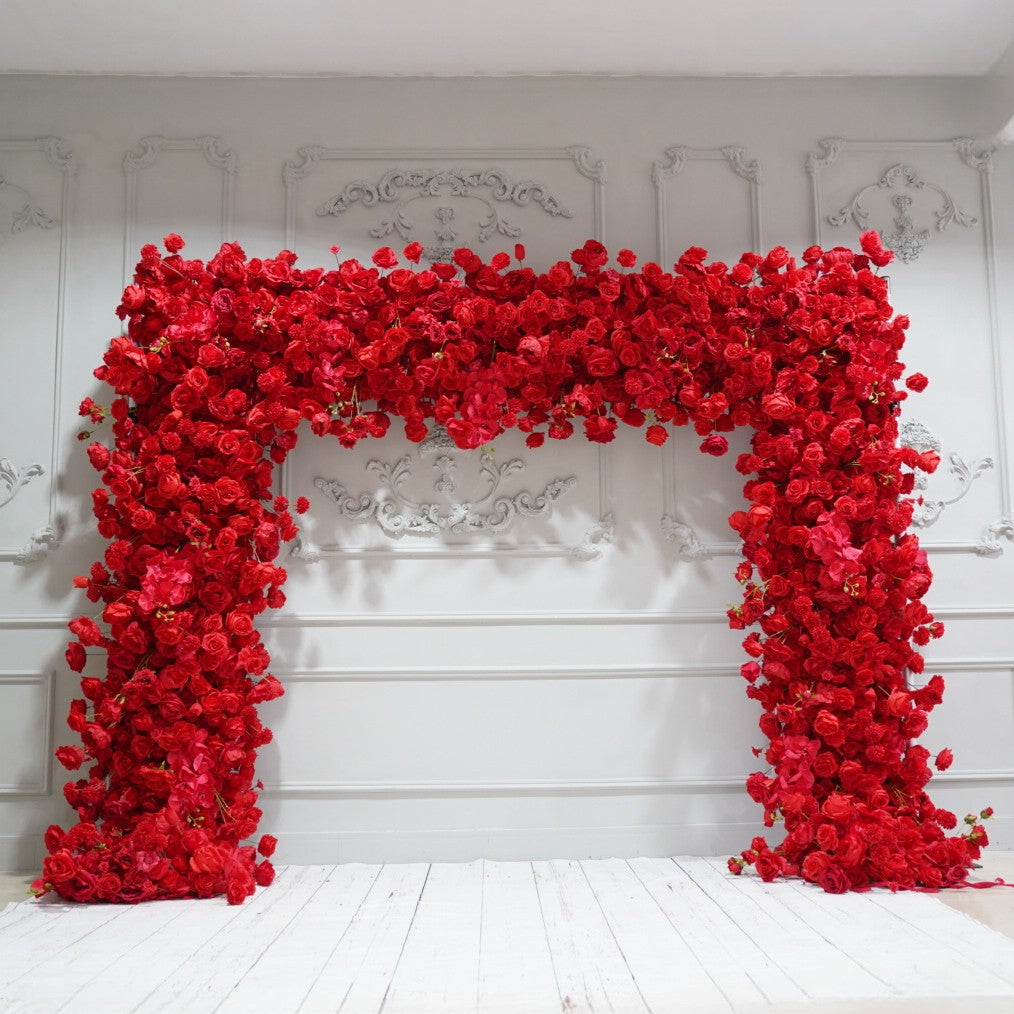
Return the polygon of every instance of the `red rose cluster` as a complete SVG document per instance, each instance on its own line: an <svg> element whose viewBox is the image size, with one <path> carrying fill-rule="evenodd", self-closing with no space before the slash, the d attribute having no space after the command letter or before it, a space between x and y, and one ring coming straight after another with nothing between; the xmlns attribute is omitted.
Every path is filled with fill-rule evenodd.
<svg viewBox="0 0 1014 1014"><path fill-rule="evenodd" d="M752 452L738 458L749 506L729 519L744 541L743 604L729 611L732 627L761 626L746 638L748 694L762 705L768 772L750 775L747 790L763 807L767 826L784 819L787 837L773 848L760 838L730 868L753 864L765 879L796 874L834 891L883 883L902 888L959 884L987 838L980 825L949 838L956 818L928 800L929 753L915 743L944 687L940 676L910 691L905 672L923 672L923 659L914 648L942 632L922 603L931 575L910 524L914 469L934 470L937 457L898 446L899 360L908 320L892 316L884 282L872 269L890 260L875 234L862 236L863 253L810 247L797 264L783 247L725 266L692 247L669 271L649 262L638 271L610 269L606 249L593 240L542 274L498 254L488 264L466 249L426 270L409 269L386 247L367 266L349 258L332 269L297 270L292 252L248 261L239 246L227 243L209 263L182 258L180 237L166 237L167 257L148 245L118 309L128 334L113 339L96 376L112 387L113 448L94 442L87 451L104 484L92 494L99 532L110 541L103 560L77 581L101 612L74 620L67 662L79 673L90 663L85 648L105 650L105 676L85 676L68 721L83 743L57 751L67 768L87 770L64 790L80 821L68 831L50 827L43 873L35 888L73 899L119 901L225 894L235 903L272 879L270 835L249 846L259 823L254 767L257 748L270 740L256 706L283 693L254 624L258 613L284 604L280 546L298 533L288 502L270 494L273 464L284 461L302 424L347 446L386 433L395 415L415 442L439 422L461 448L475 448L516 426L532 447L582 431L591 441L611 441L619 423L644 428L648 442L663 444L670 426L694 425L706 454L724 455L733 428L753 428ZM98 425L108 412L86 398L81 413ZM630 270L637 258L625 249L616 260ZM412 243L403 256L417 262L422 248Z"/></svg>

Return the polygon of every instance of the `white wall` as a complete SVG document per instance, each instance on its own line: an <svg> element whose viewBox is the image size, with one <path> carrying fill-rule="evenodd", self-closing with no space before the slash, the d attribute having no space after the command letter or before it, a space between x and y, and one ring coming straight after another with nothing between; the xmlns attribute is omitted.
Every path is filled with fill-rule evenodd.
<svg viewBox="0 0 1014 1014"><path fill-rule="evenodd" d="M980 555L985 532L1011 510L1014 433L1012 327L1014 156L962 157L951 138L991 136L1008 118L996 86L971 80L890 81L557 79L393 80L93 79L0 77L0 334L4 365L0 457L20 469L42 466L0 511L0 869L34 865L46 824L71 820L50 750L72 738L62 722L77 681L62 662L66 621L89 605L69 585L102 551L88 519L93 475L75 438L79 399L102 394L90 374L118 325L112 310L140 245L177 230L202 257L230 238L260 257L291 243L304 264L327 264L335 241L351 254L368 252L384 209L357 204L339 217L320 217L314 210L357 178L375 182L389 169L497 169L542 184L573 216L551 216L536 204L493 203L519 228L532 264L545 267L591 235L669 262L689 244L732 258L753 247L853 244L859 227L828 220L858 195L870 227L895 232L893 196L911 196L912 231L925 241L915 259L891 266L894 304L913 319L906 361L934 382L906 411L960 468L992 461L923 533L938 575L928 600L949 631L931 652L950 689L923 742L955 749L956 766L932 783L936 802L964 811L996 806L995 839L1014 846L1014 739L1014 543L998 528L994 555ZM409 455L416 498L433 497L434 461L395 437L350 453L306 436L279 482L313 500L306 537L326 550L316 564L290 558L289 607L262 624L287 696L264 709L277 740L261 756L266 828L280 834L282 862L579 856L739 850L759 826L759 811L741 789L762 740L739 673L741 636L725 629L724 610L735 598L735 547L724 521L739 496L732 460L705 459L685 432L660 451L630 432L602 453L578 440L526 453L513 436L496 442L496 465L522 457L527 470L503 481L509 495L573 477L553 513L497 536L391 539L367 525L342 519L313 479L338 478L355 494L370 487L366 463ZM410 205L415 237L432 244L436 207L453 206L459 244L472 244L481 202L447 196ZM664 514L691 525L711 555L687 560L659 522ZM928 499L951 500L963 491L962 477L942 468L926 489ZM458 497L479 486L477 455L457 454ZM39 561L20 566L14 558L34 533L42 539ZM568 551L589 538L599 557L581 560ZM608 513L614 517L613 543L594 542ZM61 544L46 554L46 526L63 527ZM893 165L907 166L890 188L875 185ZM46 217L16 228L25 203ZM515 240L493 237L482 251L511 250ZM937 228L949 200L961 215Z"/></svg>

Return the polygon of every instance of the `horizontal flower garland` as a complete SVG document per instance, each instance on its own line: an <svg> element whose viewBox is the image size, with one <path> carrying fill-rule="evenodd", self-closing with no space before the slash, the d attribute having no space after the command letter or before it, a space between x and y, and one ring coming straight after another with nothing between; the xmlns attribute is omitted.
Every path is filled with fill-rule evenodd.
<svg viewBox="0 0 1014 1014"><path fill-rule="evenodd" d="M256 706L283 693L253 621L262 611L285 603L279 547L298 533L288 502L271 496L272 470L294 448L300 423L347 446L386 433L396 415L414 442L439 422L461 448L475 448L516 426L532 447L582 431L593 442L611 441L619 423L643 428L648 442L665 443L669 426L693 425L705 454L724 455L733 428L752 427L752 450L737 460L749 506L728 519L743 541L743 603L728 612L732 627L760 626L745 639L747 694L761 704L768 770L750 775L746 790L763 808L766 826L783 819L787 837L773 848L759 837L729 867L755 866L763 879L798 875L833 892L879 885L934 888L961 883L987 839L976 818L957 836L955 815L935 807L923 790L931 776L928 751L915 744L944 688L940 675L910 691L905 673L924 671L917 647L943 632L921 601L931 582L925 554L911 533L913 469L934 470L938 456L898 446L899 360L908 319L892 316L884 281L873 270L891 260L875 233L866 233L859 253L810 247L798 263L781 246L728 267L692 247L669 272L620 250L617 271L594 240L542 274L497 253L488 264L467 249L425 271L405 268L389 247L376 252L371 267L347 259L332 270L298 270L294 253L248 261L239 246L227 243L209 263L182 258L180 237L166 236L167 257L147 245L118 310L128 333L113 340L96 375L117 393L108 411L86 398L81 411L97 423L112 415L113 448L92 442L87 451L104 484L92 493L99 532L110 541L103 560L75 582L101 609L97 618L75 618L67 662L83 672L88 647L107 651L105 677L85 676L68 721L83 743L56 751L65 766L87 772L64 788L79 823L46 831L47 859L35 889L78 900L124 901L223 894L236 903L273 878L271 835L249 846L260 821L254 767L257 748L271 740ZM412 243L403 255L417 264L422 247ZM921 391L927 379L915 373L906 386Z"/></svg>

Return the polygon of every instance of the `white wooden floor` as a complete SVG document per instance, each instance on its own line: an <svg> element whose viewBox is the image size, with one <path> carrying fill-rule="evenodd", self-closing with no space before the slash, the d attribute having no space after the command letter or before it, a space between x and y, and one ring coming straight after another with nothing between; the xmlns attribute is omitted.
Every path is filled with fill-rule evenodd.
<svg viewBox="0 0 1014 1014"><path fill-rule="evenodd" d="M138 906L72 905L50 898L11 905L0 914L0 1010L48 1012L291 1012L554 1012L562 1011L685 1012L774 1009L850 1000L864 1013L906 998L955 999L957 1007L919 1003L910 1009L980 1010L976 998L996 997L997 1010L1014 1011L1014 941L925 895L879 892L833 896L799 883L765 885L752 876L730 877L719 859L639 859L282 868L275 884L239 908L220 900L157 902Z"/></svg>

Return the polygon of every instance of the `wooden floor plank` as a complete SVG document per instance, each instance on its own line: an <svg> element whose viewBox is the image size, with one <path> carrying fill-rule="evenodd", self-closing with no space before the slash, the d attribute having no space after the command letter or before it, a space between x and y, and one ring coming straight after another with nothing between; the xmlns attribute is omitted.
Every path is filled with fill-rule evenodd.
<svg viewBox="0 0 1014 1014"><path fill-rule="evenodd" d="M813 1004L881 1010L897 1002L925 1007L1014 1003L1014 942L925 895L874 893L833 896L799 882L765 884L751 874L732 878L719 860L633 860L281 868L276 884L237 908L220 899L146 903L138 906L77 905L47 898L6 911L0 925L0 1009L6 1014L85 1014L95 1011L189 1014L287 1014L299 1011L357 1014L429 1014L436 1011L514 1014L585 1010L659 1014L709 1014L732 1010L807 1009Z"/></svg>
<svg viewBox="0 0 1014 1014"><path fill-rule="evenodd" d="M955 918L946 926L928 915L936 914L931 907L944 904L935 898L904 892L889 895L871 891L870 901L901 919L907 924L914 943L920 936L961 955L970 963L990 973L1009 985L1014 986L1014 941L961 912L954 911Z"/></svg>
<svg viewBox="0 0 1014 1014"><path fill-rule="evenodd" d="M828 895L814 885L789 882L789 891L779 892L779 901L807 920L819 925L825 938L843 953L852 957L872 974L889 983L899 994L907 996L981 996L1009 994L1010 986L988 972L970 967L946 948L929 948L913 942L913 933L901 919L891 917L865 894Z"/></svg>
<svg viewBox="0 0 1014 1014"><path fill-rule="evenodd" d="M477 1001L483 878L481 862L432 865L398 964L382 1008L385 1014L417 1014L421 1011L474 1011Z"/></svg>
<svg viewBox="0 0 1014 1014"><path fill-rule="evenodd" d="M92 934L101 938L109 923L124 916L130 909L126 906L102 906L98 909L92 906L61 902L49 902L35 907L33 924L26 926L20 921L12 924L0 934L0 997L6 995L7 987L23 982L47 962L57 959L56 967L60 967L59 961Z"/></svg>
<svg viewBox="0 0 1014 1014"><path fill-rule="evenodd" d="M118 918L85 935L82 939L64 951L54 955L30 974L30 992L32 1003L47 1011L92 1009L84 997L90 984L106 984L109 997L120 1002L124 993L123 984L119 982L119 967L123 954L130 954L173 923L196 901L159 901L140 906L123 906ZM140 966L146 970L153 967L149 964Z"/></svg>
<svg viewBox="0 0 1014 1014"><path fill-rule="evenodd" d="M516 1014L520 1012L559 1011L561 1002L532 869L530 863L485 861L483 874L482 918L480 936L478 997L478 1014Z"/></svg>
<svg viewBox="0 0 1014 1014"><path fill-rule="evenodd" d="M0 937L7 932L9 927L34 919L33 910L40 905L46 906L50 905L51 901L41 901L12 902L0 915ZM67 904L59 903L55 908L65 912L68 908Z"/></svg>
<svg viewBox="0 0 1014 1014"><path fill-rule="evenodd" d="M217 1009L218 1014L244 1014L256 1010L279 1012L296 1010L327 961L332 949L338 945L381 870L381 866L349 864L332 868L320 887L296 914L285 930L268 945L234 989Z"/></svg>
<svg viewBox="0 0 1014 1014"><path fill-rule="evenodd" d="M564 1011L621 1011L625 1014L648 1011L646 1004L591 890L577 860L534 862L533 865L548 940Z"/></svg>
<svg viewBox="0 0 1014 1014"><path fill-rule="evenodd" d="M182 1011L192 1014L214 1011L228 996L260 956L287 927L306 903L321 886L333 867L305 866L287 868L283 888L264 890L238 908L238 914L210 938L137 1006L145 1014L166 1011L178 1014ZM216 899L214 903L225 907L224 899Z"/></svg>
<svg viewBox="0 0 1014 1014"><path fill-rule="evenodd" d="M427 864L401 864L383 867L347 930L335 946L331 946L326 962L298 1007L298 1011L316 1014L334 1014L338 1011L378 1013L398 963L429 869Z"/></svg>
<svg viewBox="0 0 1014 1014"><path fill-rule="evenodd" d="M692 866L694 879L740 928L755 940L762 941L765 953L811 999L824 999L844 996L889 998L897 994L888 983L880 979L831 944L817 928L774 899L783 887L770 885L751 875L732 876L717 860L694 860ZM685 869L691 864L681 859L677 864Z"/></svg>
<svg viewBox="0 0 1014 1014"><path fill-rule="evenodd" d="M678 927L668 920L625 859L581 861L581 866L606 920L651 1013L728 1011L732 1009L730 1002L689 945Z"/></svg>
<svg viewBox="0 0 1014 1014"><path fill-rule="evenodd" d="M669 859L638 859L630 860L630 865L660 909L677 929L699 961L734 1008L768 1003L772 998L767 994L785 991L780 973L768 960L760 947L745 934ZM798 1001L803 997L797 990L793 998Z"/></svg>
<svg viewBox="0 0 1014 1014"><path fill-rule="evenodd" d="M131 909L122 922L110 928L110 932L96 931L113 960L98 974L86 975L76 984L77 989L59 1010L79 1011L104 1010L133 1010L177 969L183 966L216 934L223 931L239 914L239 909L205 899L190 898L176 901L153 901Z"/></svg>

